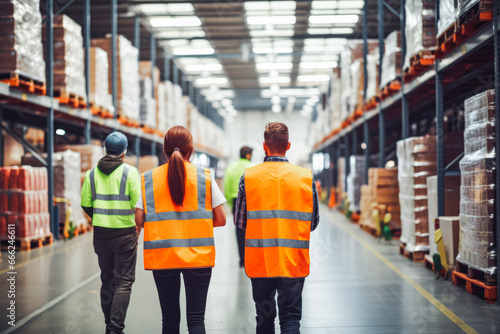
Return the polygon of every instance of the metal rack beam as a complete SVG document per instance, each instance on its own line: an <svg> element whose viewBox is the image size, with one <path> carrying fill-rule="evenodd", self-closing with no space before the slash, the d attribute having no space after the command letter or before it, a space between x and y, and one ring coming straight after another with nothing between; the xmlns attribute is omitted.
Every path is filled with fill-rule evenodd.
<svg viewBox="0 0 500 334"><path fill-rule="evenodd" d="M87 108L86 108L90 116L89 110L90 106L90 102L89 98L90 92L90 38L91 19L90 12L90 0L84 0L84 28L83 33L85 61L84 65L85 69L85 83ZM84 133L85 143L90 145L91 141L91 121L89 116L85 124Z"/></svg>
<svg viewBox="0 0 500 334"><path fill-rule="evenodd" d="M500 90L500 40L498 19L500 16L500 5L498 1L494 1L494 12L495 16L493 24L494 30L494 62L495 88L496 92L495 97L495 154L496 172L495 177L496 181L495 192L495 211L496 243L496 252L497 268L500 268L500 256L498 256L498 251L500 244L500 174L499 170L500 164L500 102L499 94ZM497 270L497 286L500 286L500 276ZM500 303L500 299L499 301L496 303Z"/></svg>
<svg viewBox="0 0 500 334"><path fill-rule="evenodd" d="M117 0L111 0L111 64L112 72L111 70L112 78L112 96L113 106L115 111L114 116L115 120L118 116L117 93L117 31L118 20L117 15Z"/></svg>

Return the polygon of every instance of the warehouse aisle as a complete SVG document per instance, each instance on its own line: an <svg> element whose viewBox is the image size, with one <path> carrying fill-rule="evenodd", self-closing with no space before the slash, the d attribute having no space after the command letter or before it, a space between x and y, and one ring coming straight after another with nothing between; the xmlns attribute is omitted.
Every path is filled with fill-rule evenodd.
<svg viewBox="0 0 500 334"><path fill-rule="evenodd" d="M304 289L302 333L307 334L336 333L459 333L463 331L445 313L466 330L470 327L479 333L500 333L500 307L486 304L480 299L452 286L449 281L435 281L431 272L422 268L422 264L414 264L399 256L396 243L379 243L353 225L347 223L340 214L327 211L323 206L320 227L312 234L311 251L312 270ZM67 297L20 328L14 333L99 333L104 331L103 317L100 310L98 296L99 284L96 258L92 248L92 235L88 234L71 242L22 255L18 262L33 261L18 268L17 321L38 310L45 304L66 293ZM241 334L254 333L254 314L249 280L242 269L238 268L237 251L233 225L228 221L226 228L216 229L217 261L209 293L206 324L208 333ZM142 250L140 250L137 273L125 329L125 333L159 333L161 326L160 310L152 275L142 269ZM3 278L0 286L4 292L7 284ZM0 330L6 329L6 323L2 321ZM5 269L6 261L1 261L1 268ZM431 305L432 300L442 311ZM49 289L38 289L46 285ZM184 318L182 328L186 328Z"/></svg>

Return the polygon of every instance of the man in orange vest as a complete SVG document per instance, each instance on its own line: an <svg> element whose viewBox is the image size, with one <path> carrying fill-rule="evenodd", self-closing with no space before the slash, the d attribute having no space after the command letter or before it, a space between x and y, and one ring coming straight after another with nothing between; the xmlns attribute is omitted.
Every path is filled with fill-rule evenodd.
<svg viewBox="0 0 500 334"><path fill-rule="evenodd" d="M275 296L277 291L281 333L299 333L302 310L302 292L305 278L309 273L309 248L310 232L316 228L319 222L318 195L311 171L289 163L285 155L290 147L288 128L284 123L272 122L266 126L264 134L265 141L263 145L266 156L264 163L246 169L240 181L239 189L234 218L236 226L246 230L245 247L245 269L252 282L253 297L257 313L257 334L273 334L276 315L276 303Z"/></svg>

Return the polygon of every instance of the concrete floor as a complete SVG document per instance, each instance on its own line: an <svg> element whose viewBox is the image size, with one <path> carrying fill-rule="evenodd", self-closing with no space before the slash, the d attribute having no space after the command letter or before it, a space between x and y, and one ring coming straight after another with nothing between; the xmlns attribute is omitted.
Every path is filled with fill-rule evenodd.
<svg viewBox="0 0 500 334"><path fill-rule="evenodd" d="M470 333L500 333L500 306L485 304L480 298L470 295L460 288L453 287L450 281L435 281L432 272L423 268L423 264L414 264L398 254L397 242L378 242L352 224L347 223L341 215L322 207L320 225L312 235L311 248L311 274L306 280L303 296L303 318L300 331L305 334L342 333L459 333L466 331ZM16 312L17 322L15 333L104 333L104 321L99 304L99 287L97 259L92 247L92 235L88 234L67 242L62 242L27 253L17 252ZM243 270L239 268L234 225L228 220L227 227L215 229L217 259L209 291L206 319L207 334L237 334L254 333L254 308L251 296L251 285ZM126 323L125 333L161 333L161 313L152 274L143 270L142 250L140 246L137 267L137 278L134 286ZM2 312L0 327L2 334L9 328L4 314L7 306L7 253L2 251L0 290L0 308ZM184 317L182 323L183 333L187 333ZM429 299L441 309L434 306Z"/></svg>

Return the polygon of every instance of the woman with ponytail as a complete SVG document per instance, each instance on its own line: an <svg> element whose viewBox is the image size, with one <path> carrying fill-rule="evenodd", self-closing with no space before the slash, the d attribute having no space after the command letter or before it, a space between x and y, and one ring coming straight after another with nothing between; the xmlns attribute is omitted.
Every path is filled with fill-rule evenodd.
<svg viewBox="0 0 500 334"><path fill-rule="evenodd" d="M204 319L208 289L210 281L212 268L215 263L215 248L212 228L225 225L226 218L223 206L225 199L212 177L209 170L195 166L188 161L194 152L192 134L183 126L174 126L165 134L163 151L168 163L141 175L142 195L136 206L136 222L138 234L144 226L144 265L146 270L152 270L158 293L162 312L163 322L162 333L179 333L180 317L179 297L180 293L180 277L182 272L186 292L187 326L190 334L200 334L205 333Z"/></svg>

